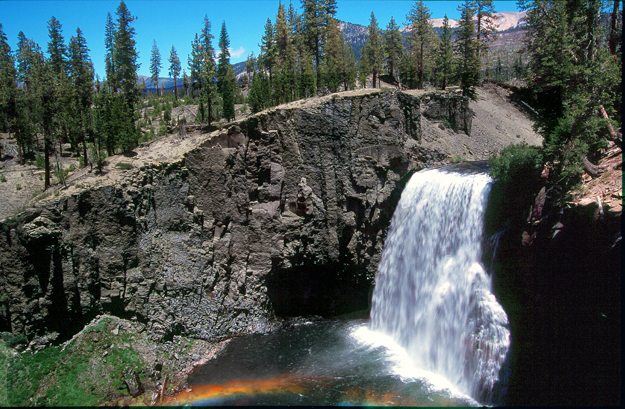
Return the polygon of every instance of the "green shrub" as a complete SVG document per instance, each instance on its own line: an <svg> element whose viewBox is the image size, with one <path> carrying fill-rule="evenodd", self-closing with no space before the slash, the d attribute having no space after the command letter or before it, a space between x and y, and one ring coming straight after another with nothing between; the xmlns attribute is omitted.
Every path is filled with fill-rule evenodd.
<svg viewBox="0 0 625 409"><path fill-rule="evenodd" d="M35 166L40 169L43 169L45 166L45 160L43 156L41 155L37 155L35 159Z"/></svg>
<svg viewBox="0 0 625 409"><path fill-rule="evenodd" d="M4 182L3 183L7 182L7 180L4 174L0 175L0 182Z"/></svg>
<svg viewBox="0 0 625 409"><path fill-rule="evenodd" d="M492 155L489 160L490 174L495 180L491 190L489 207L493 210L486 217L487 231L493 232L502 230L508 221L517 229L521 229L527 219L529 211L543 185L541 178L541 172L544 166L543 161L543 154L541 148L523 143L516 145L511 145L503 149L500 153Z"/></svg>
<svg viewBox="0 0 625 409"><path fill-rule="evenodd" d="M164 123L163 122L159 128L158 133L159 136L165 135L169 134L168 133L167 125Z"/></svg>
<svg viewBox="0 0 625 409"><path fill-rule="evenodd" d="M169 123L171 120L171 107L168 103L165 107L163 116L163 120L167 123Z"/></svg>
<svg viewBox="0 0 625 409"><path fill-rule="evenodd" d="M13 334L9 332L3 332L1 335L2 339L8 346L12 348L19 344L20 344L24 345L28 343L26 336L21 334Z"/></svg>
<svg viewBox="0 0 625 409"><path fill-rule="evenodd" d="M527 145L527 142L515 145L510 145L497 154L492 155L489 159L490 173L493 178L503 183L507 184L514 181L520 182L531 175L536 176L536 172L539 175L543 167L543 158L542 151L539 147Z"/></svg>
<svg viewBox="0 0 625 409"><path fill-rule="evenodd" d="M22 189L21 184L16 184L16 186L15 186L18 191Z"/></svg>
<svg viewBox="0 0 625 409"><path fill-rule="evenodd" d="M69 169L63 169L62 167L56 172L56 176L60 183L62 183L64 186L70 171Z"/></svg>

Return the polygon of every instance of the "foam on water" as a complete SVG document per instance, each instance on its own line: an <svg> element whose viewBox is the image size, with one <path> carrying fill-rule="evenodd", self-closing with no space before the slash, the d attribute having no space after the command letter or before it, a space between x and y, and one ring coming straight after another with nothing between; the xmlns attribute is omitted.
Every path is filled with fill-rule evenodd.
<svg viewBox="0 0 625 409"><path fill-rule="evenodd" d="M398 376L402 381L406 382L418 380L424 383L430 393L434 393L447 392L452 398L464 399L471 403L478 405L478 403L455 387L451 382L441 375L425 370L416 366L414 362L405 349L401 346L390 336L380 332L372 330L367 326L362 326L355 329L351 334L360 344L367 345L372 348L384 348L386 351L386 358L391 365L391 370L393 374Z"/></svg>

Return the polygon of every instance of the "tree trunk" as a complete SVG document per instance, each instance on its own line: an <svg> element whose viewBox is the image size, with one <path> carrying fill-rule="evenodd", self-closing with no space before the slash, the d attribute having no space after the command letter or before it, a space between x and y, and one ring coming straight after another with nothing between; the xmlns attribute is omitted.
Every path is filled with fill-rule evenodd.
<svg viewBox="0 0 625 409"><path fill-rule="evenodd" d="M17 145L18 154L19 160L20 165L24 165L24 160L23 155L24 157L23 151L23 147L21 141L20 129L17 127L15 134Z"/></svg>
<svg viewBox="0 0 625 409"><path fill-rule="evenodd" d="M82 144L84 161L84 165L85 167L87 166L89 161L88 160L86 144L87 127L85 125L84 133L82 139Z"/></svg>
<svg viewBox="0 0 625 409"><path fill-rule="evenodd" d="M180 121L180 135L182 139L186 138L185 118L186 117L183 117Z"/></svg>
<svg viewBox="0 0 625 409"><path fill-rule="evenodd" d="M207 102L208 117L208 121L209 127L213 120L212 115L212 106L211 99L210 96Z"/></svg>
<svg viewBox="0 0 625 409"><path fill-rule="evenodd" d="M594 178L594 177L598 177L603 172L602 168L598 166L593 164L589 161L587 157L584 157L582 160L584 168L587 172L589 174Z"/></svg>
<svg viewBox="0 0 625 409"><path fill-rule="evenodd" d="M177 90L177 84L176 77L174 74L174 79L175 93L175 97L176 101L178 99Z"/></svg>
<svg viewBox="0 0 625 409"><path fill-rule="evenodd" d="M613 127L609 117L603 105L599 105L600 112L603 118L607 120L609 133L614 141L622 141L622 136L620 139L618 136L616 132Z"/></svg>
<svg viewBox="0 0 625 409"><path fill-rule="evenodd" d="M620 41L620 34L617 28L617 23L619 7L619 0L614 0L614 5L613 9L609 42L609 47L611 55L616 55L617 46Z"/></svg>
<svg viewBox="0 0 625 409"><path fill-rule="evenodd" d="M44 180L44 190L47 190L50 186L51 185L50 180L50 160L49 155L50 147L49 138L48 136L44 136L44 167L45 171Z"/></svg>

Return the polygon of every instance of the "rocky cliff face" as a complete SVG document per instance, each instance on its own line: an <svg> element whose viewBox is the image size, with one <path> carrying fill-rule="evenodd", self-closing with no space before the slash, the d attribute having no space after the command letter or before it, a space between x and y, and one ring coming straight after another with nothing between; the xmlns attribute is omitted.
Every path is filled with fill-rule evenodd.
<svg viewBox="0 0 625 409"><path fill-rule="evenodd" d="M440 94L369 91L330 95L315 103L295 103L257 114L214 134L178 160L144 167L129 174L120 184L83 190L4 220L0 240L0 329L24 334L40 343L68 338L100 312L144 322L152 339L166 339L178 334L214 339L247 332L263 332L277 327L282 316L314 315L332 316L368 308L368 296L392 213L410 171L444 161L448 153L421 146L421 123L426 117L444 121L469 133L472 115L467 100L453 93Z"/></svg>

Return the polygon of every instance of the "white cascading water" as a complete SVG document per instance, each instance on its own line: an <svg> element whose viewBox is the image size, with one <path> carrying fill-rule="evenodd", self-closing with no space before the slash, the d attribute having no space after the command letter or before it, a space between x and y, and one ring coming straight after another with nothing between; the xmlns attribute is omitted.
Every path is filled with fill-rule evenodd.
<svg viewBox="0 0 625 409"><path fill-rule="evenodd" d="M481 246L484 214L492 179L484 173L458 173L435 169L415 173L405 188L393 216L377 275L371 310L371 329L390 336L405 349L417 367L442 375L460 390L483 404L492 403L494 386L508 351L510 340L507 315L491 292L491 279L481 264Z"/></svg>

